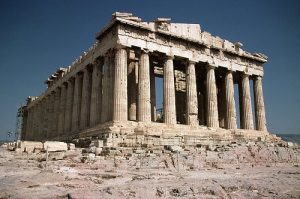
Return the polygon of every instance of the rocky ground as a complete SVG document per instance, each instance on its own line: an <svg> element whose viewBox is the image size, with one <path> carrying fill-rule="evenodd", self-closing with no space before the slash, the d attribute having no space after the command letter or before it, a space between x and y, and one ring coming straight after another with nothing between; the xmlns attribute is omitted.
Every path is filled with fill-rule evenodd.
<svg viewBox="0 0 300 199"><path fill-rule="evenodd" d="M45 152L30 153L10 151L4 148L0 148L0 198L145 198L268 198L300 198L300 169L297 164L300 157L299 149L291 149L287 147L268 146L250 143L242 145L233 144L225 147L207 147L179 150L181 152L172 152L172 149L154 150L150 152L140 149L126 155L122 155L122 150L110 149L113 153L109 155L95 156L90 153L83 154L81 149L70 150L65 152L51 152L47 162Z"/></svg>

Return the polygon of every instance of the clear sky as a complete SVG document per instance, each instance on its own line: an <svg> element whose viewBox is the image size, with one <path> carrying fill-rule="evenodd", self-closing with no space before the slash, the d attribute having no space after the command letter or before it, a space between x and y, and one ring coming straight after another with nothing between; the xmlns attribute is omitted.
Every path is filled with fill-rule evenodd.
<svg viewBox="0 0 300 199"><path fill-rule="evenodd" d="M17 107L24 102L27 96L37 96L45 89L44 80L60 66L67 66L91 46L95 39L95 33L101 30L109 21L113 12L120 11L131 12L140 17L145 21L152 21L159 17L171 17L173 22L190 23L199 23L202 29L220 37L233 41L241 41L244 45L244 49L251 52L262 52L269 57L268 63L264 65L265 75L263 83L268 125L269 130L274 133L300 133L300 85L299 81L300 69L299 59L300 55L300 0L284 0L251 0L245 1L229 0L225 1L215 0L202 1L198 0L183 1L157 0L146 1L138 0L113 0L107 1L85 0L34 0L20 1L12 0L0 0L0 67L1 71L0 86L0 140L5 138L6 132L15 130L16 116Z"/></svg>

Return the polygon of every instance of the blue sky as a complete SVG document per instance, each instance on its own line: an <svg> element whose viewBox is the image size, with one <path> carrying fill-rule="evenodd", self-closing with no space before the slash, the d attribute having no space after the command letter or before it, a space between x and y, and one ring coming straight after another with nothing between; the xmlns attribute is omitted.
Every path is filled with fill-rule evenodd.
<svg viewBox="0 0 300 199"><path fill-rule="evenodd" d="M16 113L17 107L24 102L28 95L37 96L45 89L44 80L60 66L67 66L95 41L95 34L109 22L112 12L119 11L131 12L140 17L145 21L152 21L159 17L171 17L173 22L192 23L199 23L202 29L229 40L243 42L245 50L252 52L264 52L270 59L265 65L264 90L268 127L271 132L278 133L300 133L300 84L298 78L300 71L299 59L300 55L300 1L295 0L275 1L260 0L238 1L234 0L224 1L215 0L205 1L196 0L184 1L154 0L148 1L134 0L130 1L120 0L101 1L89 0L84 1L68 0L22 1L10 0L0 0L0 67L1 71L0 86L0 140L6 137L4 133L15 130Z"/></svg>

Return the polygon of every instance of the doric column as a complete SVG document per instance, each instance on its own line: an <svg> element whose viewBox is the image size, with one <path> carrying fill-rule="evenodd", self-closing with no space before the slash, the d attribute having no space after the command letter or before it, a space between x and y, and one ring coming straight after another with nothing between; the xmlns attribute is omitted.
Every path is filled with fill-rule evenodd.
<svg viewBox="0 0 300 199"><path fill-rule="evenodd" d="M219 127L218 114L217 95L216 87L215 72L215 67L210 65L209 65L207 69L207 126L210 127L218 128Z"/></svg>
<svg viewBox="0 0 300 199"><path fill-rule="evenodd" d="M61 86L60 104L59 113L58 130L58 134L59 136L63 135L64 131L65 118L66 102L67 86L66 82L65 84L64 82Z"/></svg>
<svg viewBox="0 0 300 199"><path fill-rule="evenodd" d="M92 80L91 97L90 116L90 125L91 127L96 125L100 123L101 113L102 93L102 66L103 62L97 59L95 63L93 65Z"/></svg>
<svg viewBox="0 0 300 199"><path fill-rule="evenodd" d="M150 85L151 95L150 93L151 97L151 119L154 123L155 122L157 117L156 114L156 90L155 79L154 66L150 66Z"/></svg>
<svg viewBox="0 0 300 199"><path fill-rule="evenodd" d="M102 106L101 104L102 109L101 114L101 123L102 123L113 120L112 119L112 105L113 105L112 101L114 90L114 77L113 79L114 71L114 66L112 58L110 53L107 53L105 57L104 56L103 75L102 85L103 89L102 100Z"/></svg>
<svg viewBox="0 0 300 199"><path fill-rule="evenodd" d="M186 123L189 125L198 125L198 108L197 93L195 67L195 62L189 61L189 62L186 68L186 109L187 107L186 114Z"/></svg>
<svg viewBox="0 0 300 199"><path fill-rule="evenodd" d="M32 127L32 131L30 135L31 135L30 138L30 140L34 140L34 136L36 133L36 105L34 105L34 107L33 105L31 109L32 111L32 125L31 123Z"/></svg>
<svg viewBox="0 0 300 199"><path fill-rule="evenodd" d="M144 52L142 52L139 61L139 78L138 87L138 120L144 122L151 122L151 117L150 88L150 72L149 57L148 53Z"/></svg>
<svg viewBox="0 0 300 199"><path fill-rule="evenodd" d="M29 109L27 109L28 114L27 115L27 122L26 127L27 125L26 131L26 135L24 139L27 140L29 140L30 136L32 130L31 129L32 113L31 108Z"/></svg>
<svg viewBox="0 0 300 199"><path fill-rule="evenodd" d="M138 76L138 62L134 61L131 61L128 65L128 93L129 91L128 98L128 119L132 121L138 120L137 119L137 94Z"/></svg>
<svg viewBox="0 0 300 199"><path fill-rule="evenodd" d="M57 87L55 91L55 96L54 117L54 122L53 137L57 137L59 132L58 133L59 128L58 130L59 122L60 108L60 104L61 88L59 87Z"/></svg>
<svg viewBox="0 0 300 199"><path fill-rule="evenodd" d="M164 113L163 111L164 117L164 123L171 124L176 124L176 114L175 95L175 89L174 78L174 74L173 57L171 56L169 56L165 62L164 67L164 76L163 83L164 87L163 93L164 97L163 101L164 105Z"/></svg>
<svg viewBox="0 0 300 199"><path fill-rule="evenodd" d="M262 82L262 77L259 76L255 76L254 81L254 90L255 108L255 115L256 125L256 129L260 131L267 131L266 121L265 110L263 93Z"/></svg>
<svg viewBox="0 0 300 199"><path fill-rule="evenodd" d="M41 113L41 103L40 99L37 100L39 100L36 105L36 114L37 112L36 118L37 132L36 130L35 140L40 140L41 134L42 124L41 120L42 122Z"/></svg>
<svg viewBox="0 0 300 199"><path fill-rule="evenodd" d="M84 129L89 126L90 120L90 111L91 93L91 83L92 77L91 79L91 74L87 68L86 67L83 71L82 91L81 105L80 120L80 129Z"/></svg>
<svg viewBox="0 0 300 199"><path fill-rule="evenodd" d="M73 102L72 117L72 132L79 130L80 120L81 105L82 87L82 75L83 74L79 73L75 76L74 91L74 98Z"/></svg>
<svg viewBox="0 0 300 199"><path fill-rule="evenodd" d="M241 117L241 128L244 129L253 129L253 117L252 112L251 97L249 81L249 75L247 74L242 74L242 79L240 85L240 99L241 103L240 107L241 109L240 113Z"/></svg>
<svg viewBox="0 0 300 199"><path fill-rule="evenodd" d="M114 86L113 108L113 121L127 121L128 116L128 112L127 91L127 53L125 49L121 48L118 47L115 52L115 60L114 58L115 65Z"/></svg>
<svg viewBox="0 0 300 199"><path fill-rule="evenodd" d="M50 115L49 113L50 101L50 97L48 94L45 98L44 111L44 127L43 138L46 139L47 139L47 137L49 130L49 125L50 125L49 121L50 117L49 119Z"/></svg>
<svg viewBox="0 0 300 199"><path fill-rule="evenodd" d="M233 80L232 71L228 71L225 75L225 103L226 107L225 124L225 128L228 129L235 129L237 128L236 117L236 109L234 95L234 85Z"/></svg>
<svg viewBox="0 0 300 199"><path fill-rule="evenodd" d="M74 91L74 79L72 76L67 83L67 93L66 102L65 115L64 130L65 134L67 134L69 135L72 129L71 130L72 122L72 111L73 107Z"/></svg>
<svg viewBox="0 0 300 199"><path fill-rule="evenodd" d="M54 110L55 106L55 94L56 93L52 92L51 93L49 96L49 120L48 118L49 127L48 127L49 129L47 135L47 139L51 139L53 136L53 131L55 127L55 113L54 115L55 108Z"/></svg>

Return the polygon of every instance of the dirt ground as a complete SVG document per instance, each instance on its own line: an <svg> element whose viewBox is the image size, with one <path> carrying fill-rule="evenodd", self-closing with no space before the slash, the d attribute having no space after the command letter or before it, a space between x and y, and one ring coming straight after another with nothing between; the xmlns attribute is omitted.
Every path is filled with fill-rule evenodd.
<svg viewBox="0 0 300 199"><path fill-rule="evenodd" d="M48 161L47 165L43 158L45 154L30 154L18 153L0 148L0 198L102 198L215 198L300 198L300 168L296 165L291 163L287 164L281 163L275 164L251 166L252 165L235 165L219 168L209 166L195 169L195 168L184 169L178 168L144 168L136 161L125 159L112 157L108 158L100 157L94 160L82 163L80 159L80 153L73 152L62 160Z"/></svg>

